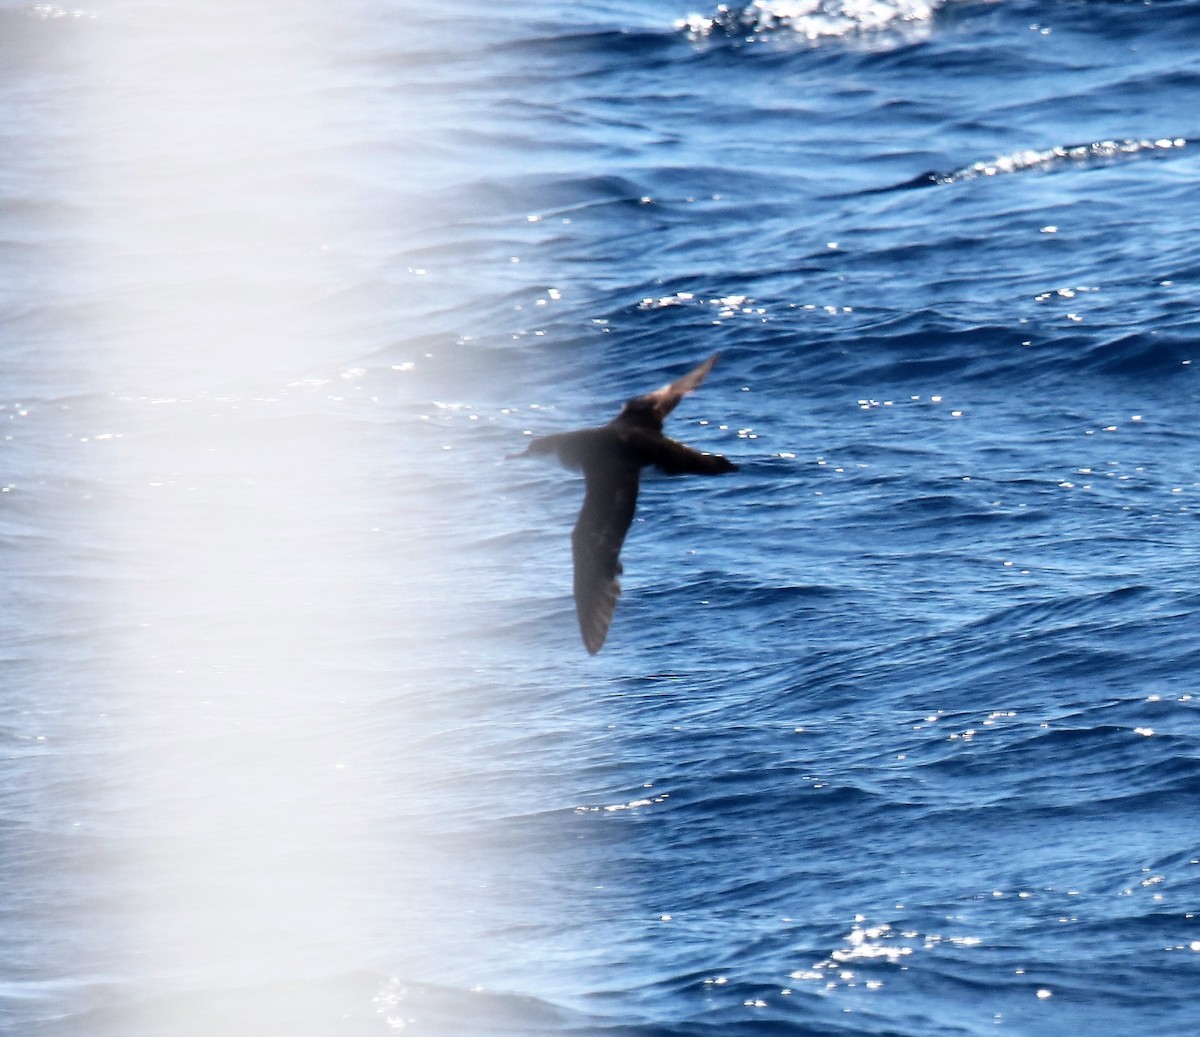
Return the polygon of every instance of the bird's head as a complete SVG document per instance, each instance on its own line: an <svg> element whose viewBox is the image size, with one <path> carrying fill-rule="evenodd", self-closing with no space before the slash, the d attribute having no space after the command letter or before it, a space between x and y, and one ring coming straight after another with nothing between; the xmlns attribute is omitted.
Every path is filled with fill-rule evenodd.
<svg viewBox="0 0 1200 1037"><path fill-rule="evenodd" d="M557 445L553 436L534 438L524 450L510 455L506 455L506 459L516 459L528 457L535 457L555 453Z"/></svg>

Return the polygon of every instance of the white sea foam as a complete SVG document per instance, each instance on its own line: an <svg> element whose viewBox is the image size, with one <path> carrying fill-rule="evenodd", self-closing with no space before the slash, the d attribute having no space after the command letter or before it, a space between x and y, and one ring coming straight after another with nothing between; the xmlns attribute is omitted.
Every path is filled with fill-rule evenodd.
<svg viewBox="0 0 1200 1037"><path fill-rule="evenodd" d="M757 37L781 33L793 33L811 40L829 37L842 37L865 32L872 32L928 22L941 4L932 0L754 0L748 4L732 6L720 4L713 15L690 14L676 24L696 37L721 34Z"/></svg>

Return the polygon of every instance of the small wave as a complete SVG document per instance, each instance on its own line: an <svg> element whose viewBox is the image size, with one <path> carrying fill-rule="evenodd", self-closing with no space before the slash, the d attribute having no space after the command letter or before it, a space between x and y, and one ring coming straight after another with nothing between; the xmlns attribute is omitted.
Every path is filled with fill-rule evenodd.
<svg viewBox="0 0 1200 1037"><path fill-rule="evenodd" d="M99 1037L168 1032L184 1037L221 1033L286 1033L295 1037L320 1037L332 1033L353 1037L410 1031L436 1035L475 1033L528 1035L567 1032L573 1024L589 1021L536 996L426 983L362 971L300 979L284 978L248 985L216 985L164 993L128 983L77 985L74 994L84 1005L58 1017L33 1024L32 1031L43 1037L57 1037L83 1032Z"/></svg>
<svg viewBox="0 0 1200 1037"><path fill-rule="evenodd" d="M1105 140L1084 144L1056 146L1048 149L1028 149L986 160L949 172L927 171L910 180L872 193L950 184L1013 173L1051 171L1065 166L1086 167L1111 164L1115 162L1177 152L1196 141L1181 137L1165 137L1152 140L1144 139Z"/></svg>
<svg viewBox="0 0 1200 1037"><path fill-rule="evenodd" d="M690 14L675 24L695 39L724 36L760 39L789 34L816 41L825 38L841 38L883 30L892 30L929 22L942 0L754 0L750 3L731 6L720 4L713 15Z"/></svg>

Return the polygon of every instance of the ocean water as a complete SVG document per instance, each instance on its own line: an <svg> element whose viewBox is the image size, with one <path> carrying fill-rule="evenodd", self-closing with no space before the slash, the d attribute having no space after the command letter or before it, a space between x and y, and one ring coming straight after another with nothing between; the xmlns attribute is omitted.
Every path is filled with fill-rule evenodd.
<svg viewBox="0 0 1200 1037"><path fill-rule="evenodd" d="M720 7L695 0L423 5L387 1L41 5L0 2L0 936L0 1033L19 1035L622 1035L1181 1035L1194 1031L1200 975L1200 431L1200 4L1193 0L778 0ZM532 435L592 425L719 350L711 378L673 414L667 432L740 465L720 480L647 475L624 552L623 594L605 650L589 658L574 625L569 535L583 492L578 476L542 462L507 460Z"/></svg>

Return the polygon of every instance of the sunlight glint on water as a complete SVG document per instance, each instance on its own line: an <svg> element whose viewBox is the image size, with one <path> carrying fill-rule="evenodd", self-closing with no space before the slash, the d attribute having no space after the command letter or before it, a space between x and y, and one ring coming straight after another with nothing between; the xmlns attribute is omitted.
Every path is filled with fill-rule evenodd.
<svg viewBox="0 0 1200 1037"><path fill-rule="evenodd" d="M290 22L285 9L220 3L200 9L114 11L96 50L89 184L102 198L91 263L102 302L95 337L100 352L111 360L109 426L120 439L107 473L123 557L131 560L111 607L121 618L120 648L137 716L128 765L147 789L146 812L127 864L133 895L128 952L165 982L243 983L353 966L365 952L366 876L376 874L361 823L374 789L363 749L348 733L370 663L359 650L365 618L350 575L365 532L354 506L363 477L350 427L312 372L336 372L342 328L322 300L323 244L330 219L305 158L335 114L311 108L315 46L309 21Z"/></svg>

